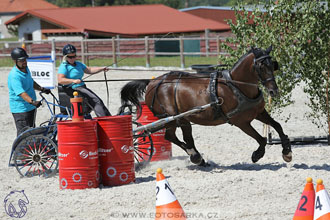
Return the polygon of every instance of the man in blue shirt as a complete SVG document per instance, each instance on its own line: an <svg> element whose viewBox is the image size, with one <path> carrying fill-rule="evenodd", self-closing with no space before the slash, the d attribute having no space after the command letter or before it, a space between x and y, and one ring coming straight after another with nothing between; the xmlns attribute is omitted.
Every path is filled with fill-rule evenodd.
<svg viewBox="0 0 330 220"><path fill-rule="evenodd" d="M58 82L64 89L70 87L74 90L78 91L79 95L80 95L88 100L88 104L92 107L97 117L105 116L109 116L111 115L109 111L106 107L103 102L93 91L88 88L82 80L84 73L89 74L94 74L98 73L102 71L107 71L109 68L97 67L89 67L82 63L76 60L76 49L72 44L68 44L63 47L63 61L59 67L58 72ZM72 93L67 95L72 96Z"/></svg>
<svg viewBox="0 0 330 220"><path fill-rule="evenodd" d="M30 71L27 65L27 60L28 56L26 52L23 48L16 48L11 51L11 56L15 63L15 65L9 74L8 79L9 101L10 109L14 118L15 124L17 131L17 136L27 128L25 127L34 127L35 125L36 108L37 108L41 105L41 101L36 101L36 94L34 90L35 89L42 91L48 94L51 91L40 86L32 79Z"/></svg>

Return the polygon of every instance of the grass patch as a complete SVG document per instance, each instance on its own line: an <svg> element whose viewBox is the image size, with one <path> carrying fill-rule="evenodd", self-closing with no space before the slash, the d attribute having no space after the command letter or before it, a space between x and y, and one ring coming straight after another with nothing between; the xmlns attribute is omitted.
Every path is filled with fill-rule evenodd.
<svg viewBox="0 0 330 220"><path fill-rule="evenodd" d="M181 67L180 56L174 56L172 57L150 57L150 67L160 66L169 67ZM219 62L217 57L191 57L186 56L185 59L185 67L189 67L195 64L210 64L215 65ZM127 58L118 58L117 63L117 67L130 66L141 66L146 67L146 61L144 57L134 58L129 57ZM112 58L107 59L97 59L89 60L85 65L92 66L112 66L113 62ZM5 57L7 58L0 58L0 67L12 67L14 64L11 58ZM61 60L57 58L56 63L57 68L60 64Z"/></svg>
<svg viewBox="0 0 330 220"><path fill-rule="evenodd" d="M175 56L177 57L154 57L150 58L150 67L160 66L169 67L181 67L180 56ZM185 57L185 67L190 67L191 65L198 64L210 64L215 65L219 62L217 57ZM146 67L146 62L145 58L141 57L142 58L121 58L117 60L117 65L118 67L127 66L141 66ZM90 66L110 66L114 63L113 62L111 58L109 59L100 59L90 60L89 63Z"/></svg>

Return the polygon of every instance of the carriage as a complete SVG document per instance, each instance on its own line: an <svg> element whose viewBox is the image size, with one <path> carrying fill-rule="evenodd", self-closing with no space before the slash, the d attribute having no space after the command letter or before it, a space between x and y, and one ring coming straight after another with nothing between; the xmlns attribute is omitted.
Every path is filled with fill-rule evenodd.
<svg viewBox="0 0 330 220"><path fill-rule="evenodd" d="M160 119L150 124L142 125L135 120L132 121L133 129L134 157L139 169L151 160L154 151L151 134L161 129L166 128L165 138L183 149L190 157L191 162L200 166L208 166L196 148L192 135L191 123L213 126L228 123L235 125L258 142L259 146L257 150L253 152L251 160L255 163L264 156L267 139L261 136L250 124L252 120L256 119L273 127L280 136L282 147L282 157L287 162L292 161L292 154L290 141L283 131L281 125L272 118L264 108L265 104L258 82L261 82L271 96L276 96L278 90L273 73L277 68L277 62L272 60L269 54L272 49L270 46L267 50L253 48L246 54L241 57L230 71L212 67L199 66L200 71L205 71L210 75L206 77L200 72L193 76L185 72L176 71L165 74L153 80L143 80L131 81L124 86L121 91L122 106L120 108L120 114L127 114L138 113L141 108L139 101L143 98L141 94L145 94L144 100L154 115ZM48 102L41 92L42 101L46 103L52 115L50 120L36 128L28 129L16 138L13 145L9 164L14 165L22 176L29 176L42 175L47 177L52 176L56 173L58 165L57 160L57 130L56 121L70 119L70 112L68 108L60 105L56 97L52 94L54 102ZM175 132L177 127L181 128L183 135L183 142L177 138ZM55 114L55 106L60 107L65 114ZM137 110L132 112L132 106L136 106ZM148 144L148 149L141 149ZM130 111L125 113L127 106Z"/></svg>
<svg viewBox="0 0 330 220"><path fill-rule="evenodd" d="M52 102L47 99L44 93L40 92L41 102L46 105L51 116L50 119L42 123L38 127L32 128L28 127L15 139L13 143L9 161L9 166L14 166L20 175L24 177L42 176L47 178L53 176L57 173L58 167L57 122L67 120L71 118L71 111L68 105L68 97L62 98L60 102L53 93L48 94L53 98ZM211 106L209 103L208 105L199 107L179 115L162 119L146 125L141 125L136 119L136 115L132 121L133 133L133 141L134 149L135 169L138 170L147 165L151 160L154 153L154 148L151 134L160 130L169 122L185 116L199 112ZM84 100L84 119L91 119L90 110L86 100ZM122 114L133 114L137 113L128 111ZM61 109L59 113L55 113L57 109Z"/></svg>
<svg viewBox="0 0 330 220"><path fill-rule="evenodd" d="M28 127L15 139L13 143L9 161L9 166L14 166L22 177L42 176L47 178L53 176L57 173L58 165L57 126L56 122L71 119L71 111L69 104L69 97L64 97L59 90L60 101L53 93L48 94L52 97L53 101L49 101L46 97L44 93L40 92L41 101L48 109L51 116L50 119L42 123L38 127L32 128ZM150 162L154 151L152 139L150 132L136 131L133 128L133 138L135 165L135 169L140 169L148 163ZM84 119L91 119L90 113L91 109L88 107L87 100L84 100ZM135 128L142 125L134 120L131 127ZM144 149L147 145L149 149ZM130 114L128 111L124 114Z"/></svg>

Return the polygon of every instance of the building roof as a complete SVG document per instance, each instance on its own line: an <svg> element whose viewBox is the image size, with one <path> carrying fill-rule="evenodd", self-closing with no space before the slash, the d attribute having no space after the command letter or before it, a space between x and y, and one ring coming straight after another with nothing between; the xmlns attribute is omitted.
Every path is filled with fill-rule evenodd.
<svg viewBox="0 0 330 220"><path fill-rule="evenodd" d="M44 0L0 0L0 13L19 12L20 12L33 9L44 9L59 8L59 7L48 2Z"/></svg>
<svg viewBox="0 0 330 220"><path fill-rule="evenodd" d="M171 32L175 33L196 32L200 32L209 29L215 31L227 31L231 28L226 24L207 19L202 18L159 4L155 4L151 5L136 5L116 6L94 7L64 8L52 9L30 10L23 12L12 19L6 22L6 25L11 24L17 24L28 16L32 16L37 17L44 21L54 24L65 29L73 29L88 30L96 32L111 33L133 36L143 35L164 34ZM60 31L64 31L55 29L52 32Z"/></svg>
<svg viewBox="0 0 330 220"><path fill-rule="evenodd" d="M227 20L232 20L234 24L236 21L235 11L233 7L225 7L205 6L198 6L196 7L186 8L179 10L202 18L209 19L219 22L227 24ZM259 8L262 12L266 12L262 6L254 6ZM246 7L245 10L249 11L249 15L253 9L254 8L250 8ZM250 20L249 23L252 23L252 20Z"/></svg>

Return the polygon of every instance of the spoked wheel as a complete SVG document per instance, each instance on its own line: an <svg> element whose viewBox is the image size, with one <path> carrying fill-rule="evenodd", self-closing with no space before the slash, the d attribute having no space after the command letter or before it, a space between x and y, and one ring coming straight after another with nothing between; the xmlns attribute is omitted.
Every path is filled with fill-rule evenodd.
<svg viewBox="0 0 330 220"><path fill-rule="evenodd" d="M14 160L15 167L22 177L26 177L41 176L47 178L52 176L56 174L58 166L57 155L57 145L49 138L45 136L41 135L33 135L25 138L19 143L15 149L13 158Z"/></svg>
<svg viewBox="0 0 330 220"><path fill-rule="evenodd" d="M145 132L138 132L140 133L133 134L134 154L136 165L136 169L138 170L142 168L148 164L150 162L154 152L154 148L151 135ZM142 125L141 124L137 122L133 121L133 127L137 127Z"/></svg>

